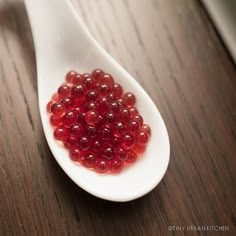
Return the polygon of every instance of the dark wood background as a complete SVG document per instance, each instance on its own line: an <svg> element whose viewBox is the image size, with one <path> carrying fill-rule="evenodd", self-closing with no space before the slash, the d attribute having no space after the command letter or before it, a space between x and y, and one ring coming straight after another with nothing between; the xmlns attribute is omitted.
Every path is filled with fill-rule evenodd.
<svg viewBox="0 0 236 236"><path fill-rule="evenodd" d="M192 0L74 0L75 7L96 39L127 71L137 79L150 95L159 109L167 125L171 146L171 156L169 168L162 182L149 194L137 200L126 203L114 203L98 199L79 188L65 175L54 159L45 140L38 111L36 74L34 48L28 20L22 0L0 0L0 213L0 235L146 235L170 235L174 234L213 235L236 235L235 204L236 195L235 188L236 146L236 67L214 28L201 2ZM176 226L217 226L224 225L230 228L224 232L167 230L169 225Z"/></svg>

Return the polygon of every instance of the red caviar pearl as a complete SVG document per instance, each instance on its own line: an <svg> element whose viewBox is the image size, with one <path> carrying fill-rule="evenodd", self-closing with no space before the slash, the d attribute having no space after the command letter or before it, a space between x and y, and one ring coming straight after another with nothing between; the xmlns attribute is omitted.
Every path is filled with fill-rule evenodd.
<svg viewBox="0 0 236 236"><path fill-rule="evenodd" d="M59 103L53 103L51 106L51 113L55 115L56 116L60 116L64 114L65 112L65 106L63 104Z"/></svg>
<svg viewBox="0 0 236 236"><path fill-rule="evenodd" d="M58 93L59 97L65 97L69 95L70 93L70 87L68 85L64 84L62 85L58 88Z"/></svg>
<svg viewBox="0 0 236 236"><path fill-rule="evenodd" d="M113 86L112 90L114 94L116 99L120 98L123 92L123 90L120 84L116 83L113 85Z"/></svg>
<svg viewBox="0 0 236 236"><path fill-rule="evenodd" d="M69 151L69 155L72 161L78 162L81 161L82 155L80 149L77 147L72 147Z"/></svg>
<svg viewBox="0 0 236 236"><path fill-rule="evenodd" d="M96 86L96 84L95 79L89 76L87 77L85 77L83 81L83 86L85 90L90 90L95 88Z"/></svg>
<svg viewBox="0 0 236 236"><path fill-rule="evenodd" d="M51 115L50 120L51 125L55 126L59 126L63 124L63 119L64 118L53 115Z"/></svg>
<svg viewBox="0 0 236 236"><path fill-rule="evenodd" d="M142 116L138 115L136 115L132 117L132 121L133 120L137 122L138 122L139 126L141 127L143 124L143 120Z"/></svg>
<svg viewBox="0 0 236 236"><path fill-rule="evenodd" d="M109 164L107 160L102 159L98 159L96 162L95 169L98 173L102 174L106 173L109 169Z"/></svg>
<svg viewBox="0 0 236 236"><path fill-rule="evenodd" d="M123 102L123 104L127 106L127 107L131 107L134 106L135 102L136 104L136 99L133 93L127 92L129 93L125 93L122 98Z"/></svg>
<svg viewBox="0 0 236 236"><path fill-rule="evenodd" d="M70 134L72 137L76 137L77 138L83 134L84 130L84 128L82 124L76 123L70 127Z"/></svg>
<svg viewBox="0 0 236 236"><path fill-rule="evenodd" d="M54 93L52 96L52 100L56 102L58 101L59 97L58 93Z"/></svg>
<svg viewBox="0 0 236 236"><path fill-rule="evenodd" d="M122 161L126 161L128 157L128 152L124 149L120 147L118 149L117 147L116 153L116 157L120 160Z"/></svg>
<svg viewBox="0 0 236 236"><path fill-rule="evenodd" d="M70 97L66 97L62 99L61 98L60 103L64 105L66 110L69 110L73 108L73 103Z"/></svg>
<svg viewBox="0 0 236 236"><path fill-rule="evenodd" d="M140 126L138 122L134 120L131 120L128 125L128 130L133 133L137 133L139 129Z"/></svg>
<svg viewBox="0 0 236 236"><path fill-rule="evenodd" d="M69 135L68 129L64 127L58 126L60 127L57 127L54 131L54 136L56 140L63 141L67 139Z"/></svg>
<svg viewBox="0 0 236 236"><path fill-rule="evenodd" d="M88 102L92 101L96 101L96 100L98 96L96 91L89 91L86 95L86 101L90 101Z"/></svg>
<svg viewBox="0 0 236 236"><path fill-rule="evenodd" d="M51 113L51 107L53 103L53 101L49 101L47 104L46 109L48 113Z"/></svg>
<svg viewBox="0 0 236 236"><path fill-rule="evenodd" d="M100 140L95 140L91 146L91 150L92 152L97 153L101 151L101 149L102 145Z"/></svg>
<svg viewBox="0 0 236 236"><path fill-rule="evenodd" d="M131 149L128 153L128 156L126 162L129 163L134 163L137 159L137 154L133 151Z"/></svg>
<svg viewBox="0 0 236 236"><path fill-rule="evenodd" d="M83 80L82 75L81 75L77 73L74 77L73 76L72 83L75 85L82 85Z"/></svg>
<svg viewBox="0 0 236 236"><path fill-rule="evenodd" d="M122 110L121 108L120 117L121 115L121 120L124 122L128 122L130 119L130 112L127 108L123 108Z"/></svg>
<svg viewBox="0 0 236 236"><path fill-rule="evenodd" d="M105 114L104 122L107 123L105 124L109 126L110 125L114 123L115 121L115 116L114 112L110 111Z"/></svg>
<svg viewBox="0 0 236 236"><path fill-rule="evenodd" d="M92 110L87 112L86 111L85 118L85 122L86 120L87 124L92 125L96 125L98 123L99 119L99 115L96 111Z"/></svg>
<svg viewBox="0 0 236 236"><path fill-rule="evenodd" d="M83 160L83 165L87 167L88 168L94 168L96 163L96 158L94 154L90 153L86 153Z"/></svg>
<svg viewBox="0 0 236 236"><path fill-rule="evenodd" d="M134 116L139 114L138 110L134 107L130 107L132 108L129 108L130 117L133 118L131 117L135 117Z"/></svg>
<svg viewBox="0 0 236 236"><path fill-rule="evenodd" d="M123 162L121 160L115 159L111 161L110 166L110 170L111 172L116 174L121 172L123 168Z"/></svg>
<svg viewBox="0 0 236 236"><path fill-rule="evenodd" d="M92 71L92 77L97 80L100 76L104 73L103 70L99 69L96 69Z"/></svg>
<svg viewBox="0 0 236 236"><path fill-rule="evenodd" d="M112 137L112 130L110 128L106 127L101 127L100 132L100 139L104 141L107 141L111 139Z"/></svg>
<svg viewBox="0 0 236 236"><path fill-rule="evenodd" d="M71 136L67 138L64 142L64 146L68 149L69 149L76 146L77 140L77 139L78 138L74 137Z"/></svg>
<svg viewBox="0 0 236 236"><path fill-rule="evenodd" d="M97 102L97 109L100 114L102 114L108 110L108 104L109 104L107 99L106 97L102 97L98 99Z"/></svg>
<svg viewBox="0 0 236 236"><path fill-rule="evenodd" d="M148 143L149 139L149 135L144 131L140 131L137 135L136 137L137 141L138 144L141 145L146 145Z"/></svg>
<svg viewBox="0 0 236 236"><path fill-rule="evenodd" d="M73 79L77 73L74 71L69 71L66 75L66 82L71 83L73 83Z"/></svg>
<svg viewBox="0 0 236 236"><path fill-rule="evenodd" d="M150 126L146 125L148 124L143 124L141 128L141 130L146 132L150 137L151 135L151 130Z"/></svg>
<svg viewBox="0 0 236 236"><path fill-rule="evenodd" d="M99 77L99 78L102 83L106 84L109 88L113 87L114 83L114 79L113 78L110 74L104 73Z"/></svg>
<svg viewBox="0 0 236 236"><path fill-rule="evenodd" d="M127 151L127 149L131 149L134 145L134 139L132 135L128 134L124 134L122 137L121 141L122 143L122 147L124 147Z"/></svg>
<svg viewBox="0 0 236 236"><path fill-rule="evenodd" d="M97 130L95 126L89 125L86 127L85 134L90 138L95 138L97 135Z"/></svg>
<svg viewBox="0 0 236 236"><path fill-rule="evenodd" d="M134 151L138 154L144 153L146 149L146 146L145 145L141 145L137 143L136 143L133 148Z"/></svg>
<svg viewBox="0 0 236 236"><path fill-rule="evenodd" d="M123 122L119 121L120 122L116 122L116 123L113 129L114 129L114 136L119 137L125 132L125 126Z"/></svg>
<svg viewBox="0 0 236 236"><path fill-rule="evenodd" d="M63 123L65 127L69 127L76 123L78 118L78 114L76 112L72 111L67 111L64 116L63 119Z"/></svg>
<svg viewBox="0 0 236 236"><path fill-rule="evenodd" d="M112 147L107 147L102 151L101 156L101 157L106 159L109 160L113 159L114 157L114 151Z"/></svg>
<svg viewBox="0 0 236 236"><path fill-rule="evenodd" d="M84 136L82 136L78 141L77 145L81 150L86 151L88 150L90 146L90 142L88 138Z"/></svg>
<svg viewBox="0 0 236 236"><path fill-rule="evenodd" d="M100 84L98 88L98 89L100 96L105 96L109 94L110 90L107 84Z"/></svg>

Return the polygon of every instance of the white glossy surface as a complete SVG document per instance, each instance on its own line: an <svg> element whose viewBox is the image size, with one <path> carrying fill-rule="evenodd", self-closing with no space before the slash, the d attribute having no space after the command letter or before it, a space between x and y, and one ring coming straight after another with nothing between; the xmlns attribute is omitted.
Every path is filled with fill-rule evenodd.
<svg viewBox="0 0 236 236"><path fill-rule="evenodd" d="M166 171L169 161L170 148L168 134L162 118L155 105L140 85L118 64L101 48L88 32L83 24L76 14L70 2L65 0L25 0L25 2L31 25L36 52L37 65L39 106L43 126L46 138L50 148L55 158L61 167L70 178L79 186L88 192L96 196L107 200L116 201L129 201L140 197L152 190L162 179ZM151 126L152 130L152 136L145 154L133 165L123 170L121 174L115 175L100 175L95 172L74 163L68 158L68 151L57 143L53 137L53 134L46 111L46 105L49 100L58 87L64 80L65 75L68 70L72 69L82 73L89 72L95 68L101 68L105 71L113 75L116 80L121 83L125 91L132 91L137 97L137 107L144 118L145 122Z"/></svg>

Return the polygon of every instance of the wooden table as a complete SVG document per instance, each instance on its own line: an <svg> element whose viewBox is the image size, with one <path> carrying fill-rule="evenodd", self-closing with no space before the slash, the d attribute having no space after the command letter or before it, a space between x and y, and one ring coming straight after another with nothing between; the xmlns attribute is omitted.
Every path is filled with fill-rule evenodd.
<svg viewBox="0 0 236 236"><path fill-rule="evenodd" d="M75 185L64 173L53 158L44 136L38 109L35 58L31 32L22 0L0 0L0 145L0 235L138 235L180 235L184 234L197 235L236 235L235 220L236 114L236 68L201 3L196 0L85 0L74 0L75 7L96 39L130 74L136 78L152 98L163 116L169 133L171 146L171 157L168 170L163 180L151 193L135 201L124 203L114 203L99 199L87 193Z"/></svg>

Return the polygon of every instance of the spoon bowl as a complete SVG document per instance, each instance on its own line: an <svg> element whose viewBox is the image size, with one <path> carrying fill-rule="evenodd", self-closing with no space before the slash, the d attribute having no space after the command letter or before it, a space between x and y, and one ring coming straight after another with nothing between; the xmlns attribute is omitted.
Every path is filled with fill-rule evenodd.
<svg viewBox="0 0 236 236"><path fill-rule="evenodd" d="M120 202L129 201L140 197L151 191L162 179L166 171L169 161L170 148L168 134L163 120L154 103L140 85L112 58L107 54L89 33L72 6L69 0L40 0L24 0L31 25L36 53L39 107L43 127L48 144L57 162L69 177L79 186L91 194L103 199ZM67 150L56 141L53 136L53 130L49 122L49 118L46 109L46 105L58 88L64 81L66 73L70 70L75 70L81 73L90 72L96 68L100 68L113 76L117 82L121 84L124 90L133 92L136 96L137 100L136 106L143 117L145 122L152 128L152 135L145 153L140 157L136 163L131 166L125 168L120 174L114 175L109 174L101 175L71 161Z"/></svg>

